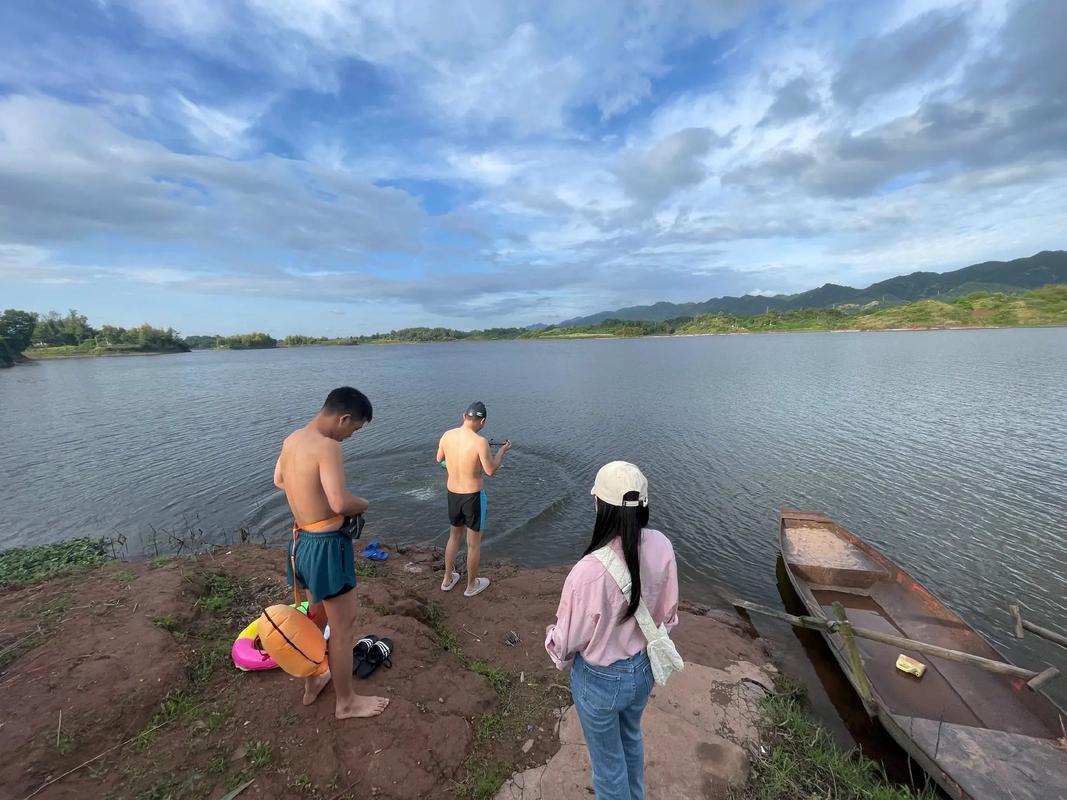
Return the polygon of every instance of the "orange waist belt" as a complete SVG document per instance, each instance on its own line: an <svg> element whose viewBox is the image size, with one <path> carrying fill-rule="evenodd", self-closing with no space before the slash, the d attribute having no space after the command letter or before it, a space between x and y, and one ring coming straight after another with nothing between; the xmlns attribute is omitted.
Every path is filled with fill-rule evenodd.
<svg viewBox="0 0 1067 800"><path fill-rule="evenodd" d="M317 522L304 525L299 525L294 522L294 531L302 531L311 533L327 531L329 529L335 530L338 526L343 525L345 519L344 515L339 514Z"/></svg>

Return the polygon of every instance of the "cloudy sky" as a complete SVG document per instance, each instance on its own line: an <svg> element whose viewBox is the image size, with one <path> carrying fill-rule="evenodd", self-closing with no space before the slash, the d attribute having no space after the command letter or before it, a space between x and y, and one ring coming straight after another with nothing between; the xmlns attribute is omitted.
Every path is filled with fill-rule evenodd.
<svg viewBox="0 0 1067 800"><path fill-rule="evenodd" d="M1007 259L1067 245L1067 2L736 0L617 2L390 2L321 0L12 0L0 4L0 308L80 309L95 323L172 325L185 333L351 334L418 324L478 327L551 321L623 305L754 292L793 292L831 281L859 286L916 269L948 270L986 259Z"/></svg>

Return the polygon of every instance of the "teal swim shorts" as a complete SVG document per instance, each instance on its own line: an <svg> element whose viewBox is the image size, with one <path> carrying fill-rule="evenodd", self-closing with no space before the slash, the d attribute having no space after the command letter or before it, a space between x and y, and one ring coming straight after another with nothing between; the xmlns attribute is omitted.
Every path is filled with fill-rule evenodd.
<svg viewBox="0 0 1067 800"><path fill-rule="evenodd" d="M317 602L339 596L354 588L357 583L352 539L346 534L339 532L311 533L301 532L296 542L295 563L299 588L310 590L313 600ZM292 563L287 558L287 574L289 582L293 582Z"/></svg>

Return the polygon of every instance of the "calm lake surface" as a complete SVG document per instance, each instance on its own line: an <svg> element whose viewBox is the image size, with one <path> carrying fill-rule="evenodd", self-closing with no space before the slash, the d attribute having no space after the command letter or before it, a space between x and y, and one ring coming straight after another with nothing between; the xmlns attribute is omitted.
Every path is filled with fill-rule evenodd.
<svg viewBox="0 0 1067 800"><path fill-rule="evenodd" d="M280 545L287 538L287 506L272 484L272 468L283 436L312 417L330 388L347 383L367 391L375 406L374 422L344 445L350 485L372 502L365 537L393 542L442 540L447 530L443 473L433 462L437 438L475 398L490 409L486 434L516 443L501 472L490 481L486 558L505 557L527 565L573 562L587 543L594 515L589 489L598 466L617 457L639 463L651 480L652 523L673 538L688 596L706 601L731 592L780 607L775 578L777 509L790 506L824 511L902 564L1015 658L1032 667L1063 660L1063 652L1030 636L1021 644L1010 637L1005 606L1015 597L1024 601L1034 621L1063 629L1067 611L1067 328L874 334L830 333L615 340L341 347L54 361L0 372L1 548L84 535L126 535L131 555L168 548L168 536L200 528L208 541L236 541L243 527L257 540Z"/></svg>

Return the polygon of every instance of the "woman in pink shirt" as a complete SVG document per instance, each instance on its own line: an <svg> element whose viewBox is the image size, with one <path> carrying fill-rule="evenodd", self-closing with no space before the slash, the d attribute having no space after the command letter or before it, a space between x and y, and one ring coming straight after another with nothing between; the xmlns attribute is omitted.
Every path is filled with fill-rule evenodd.
<svg viewBox="0 0 1067 800"><path fill-rule="evenodd" d="M545 647L559 670L572 662L571 690L591 759L596 800L644 800L644 760L641 718L653 685L653 673L645 650L647 642L633 614L643 598L655 624L677 625L678 584L676 563L671 543L661 532L646 527L649 517L647 480L634 464L618 461L607 464L598 472L592 491L597 514L591 543L565 580L555 625L548 626ZM633 586L628 603L616 581L593 552L608 545L625 561Z"/></svg>

